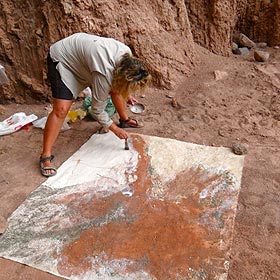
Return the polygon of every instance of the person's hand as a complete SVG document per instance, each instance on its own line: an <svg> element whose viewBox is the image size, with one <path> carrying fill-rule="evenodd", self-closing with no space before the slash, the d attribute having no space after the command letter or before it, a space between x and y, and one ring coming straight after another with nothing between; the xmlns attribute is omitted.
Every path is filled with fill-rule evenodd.
<svg viewBox="0 0 280 280"><path fill-rule="evenodd" d="M129 136L127 132L123 129L118 127L117 125L113 123L109 128L115 135L121 139L127 139Z"/></svg>
<svg viewBox="0 0 280 280"><path fill-rule="evenodd" d="M134 105L136 103L138 103L138 100L132 96L130 94L128 97L127 104Z"/></svg>
<svg viewBox="0 0 280 280"><path fill-rule="evenodd" d="M128 134L124 129L120 128L119 128L114 132L116 136L117 136L121 139L126 139L128 138Z"/></svg>

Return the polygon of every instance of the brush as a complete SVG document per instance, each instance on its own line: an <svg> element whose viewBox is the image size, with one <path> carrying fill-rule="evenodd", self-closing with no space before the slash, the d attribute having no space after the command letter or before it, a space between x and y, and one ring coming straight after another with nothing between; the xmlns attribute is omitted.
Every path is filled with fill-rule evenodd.
<svg viewBox="0 0 280 280"><path fill-rule="evenodd" d="M128 139L125 139L125 150L129 150L128 141Z"/></svg>

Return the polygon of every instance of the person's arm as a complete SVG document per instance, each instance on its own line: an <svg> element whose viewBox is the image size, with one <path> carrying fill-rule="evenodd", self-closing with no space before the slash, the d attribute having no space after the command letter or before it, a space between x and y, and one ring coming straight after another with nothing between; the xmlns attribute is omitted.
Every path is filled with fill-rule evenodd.
<svg viewBox="0 0 280 280"><path fill-rule="evenodd" d="M109 95L110 87L109 83L108 85L106 78L99 74L95 74L94 77L92 87L92 112L95 118L99 123L105 127L109 128L113 133L121 139L125 139L129 137L128 136L127 132L123 129L119 128L110 118L108 114L105 110L107 103L107 99Z"/></svg>
<svg viewBox="0 0 280 280"><path fill-rule="evenodd" d="M109 127L113 122L110 118L108 114L105 110L107 103L107 98L105 101L103 100L98 99L94 93L92 95L92 102L91 107L93 116L101 125L105 127Z"/></svg>
<svg viewBox="0 0 280 280"><path fill-rule="evenodd" d="M119 115L121 120L127 120L128 118L128 116L126 110L126 104L127 104L125 99L119 93L115 92L111 92L111 98L114 105Z"/></svg>

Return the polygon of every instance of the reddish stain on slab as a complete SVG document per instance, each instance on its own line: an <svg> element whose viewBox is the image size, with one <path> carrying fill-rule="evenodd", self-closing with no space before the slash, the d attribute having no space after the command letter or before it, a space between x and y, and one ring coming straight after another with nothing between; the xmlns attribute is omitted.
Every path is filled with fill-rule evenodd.
<svg viewBox="0 0 280 280"><path fill-rule="evenodd" d="M221 237L221 232L213 223L211 227L199 222L205 209L214 201L205 200L202 204L198 194L208 186L214 186L221 183L223 179L221 175L211 174L199 168L187 170L178 174L174 181L170 182L160 200L155 198L150 195L153 183L149 171L150 159L146 152L147 147L141 136L133 135L133 142L134 146L141 156L139 160L136 174L138 179L132 186L134 193L131 198L118 193L102 198L92 197L90 201L82 196L69 196L58 203L64 203L79 213L82 217L93 220L93 226L81 232L78 239L66 245L58 259L58 270L60 274L65 276L78 275L94 269L98 270L103 265L107 266L115 260L127 260L125 265L112 267L110 269L123 274L141 271L147 272L150 276L160 280L175 279L206 279L212 279L216 276L226 272L224 265L227 250L220 247ZM221 220L225 219L222 215ZM103 220L108 222L99 222Z"/></svg>

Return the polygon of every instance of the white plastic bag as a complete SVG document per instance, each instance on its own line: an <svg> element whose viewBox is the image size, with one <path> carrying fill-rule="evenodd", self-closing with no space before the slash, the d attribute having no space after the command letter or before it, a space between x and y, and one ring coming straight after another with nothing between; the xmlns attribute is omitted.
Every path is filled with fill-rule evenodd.
<svg viewBox="0 0 280 280"><path fill-rule="evenodd" d="M47 117L43 117L41 118L36 120L32 122L32 123L34 127L43 129L45 128L46 120L47 122Z"/></svg>
<svg viewBox="0 0 280 280"><path fill-rule="evenodd" d="M32 122L32 123L34 127L43 129L45 128L46 120L47 122L47 117L43 117L39 119ZM63 123L62 128L61 126L61 131L65 131L70 129L70 127L67 122L66 119Z"/></svg>
<svg viewBox="0 0 280 280"><path fill-rule="evenodd" d="M14 114L7 119L1 122L0 123L0 136L10 134L16 131L17 131L27 124L32 122L38 118L36 115L32 114L28 116L24 113L23 112L19 112Z"/></svg>

